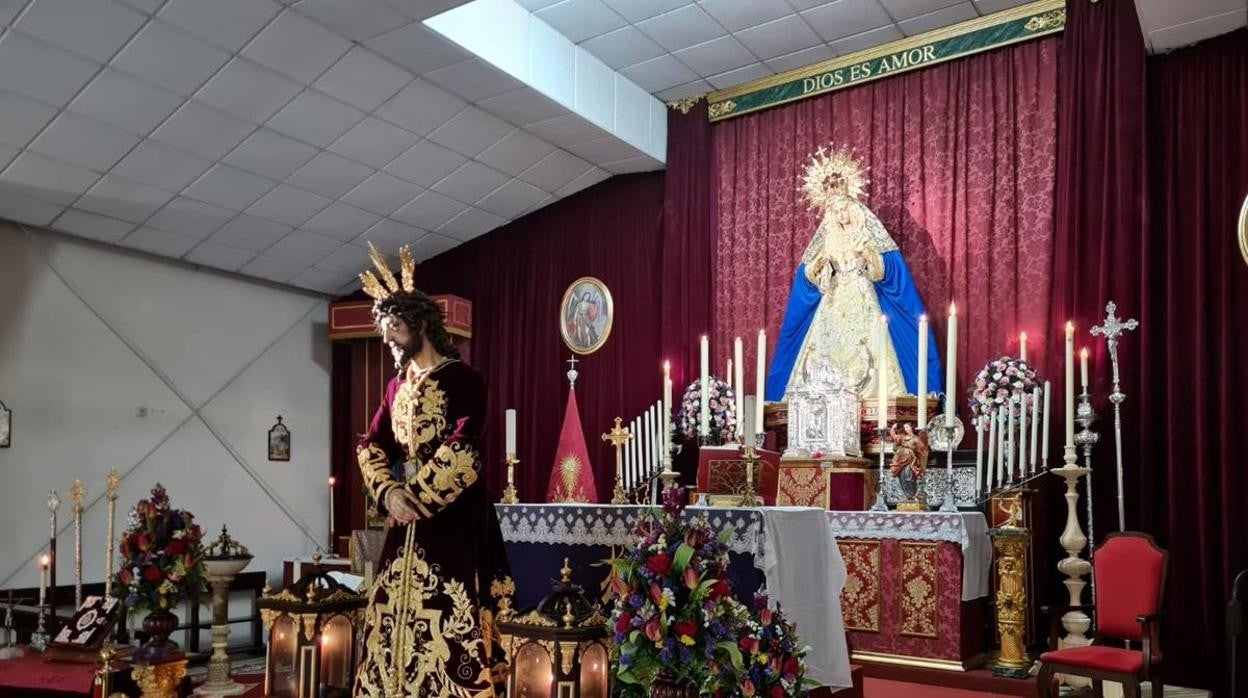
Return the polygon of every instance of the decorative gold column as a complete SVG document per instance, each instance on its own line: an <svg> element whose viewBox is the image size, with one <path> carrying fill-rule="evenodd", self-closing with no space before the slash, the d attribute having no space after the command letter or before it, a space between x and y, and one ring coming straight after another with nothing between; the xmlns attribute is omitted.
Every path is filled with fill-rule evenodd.
<svg viewBox="0 0 1248 698"><path fill-rule="evenodd" d="M1027 601L1026 584L1027 550L1031 533L1027 529L1019 527L1021 512L1016 501L1009 519L1000 527L989 530L997 556L998 588L995 600L998 632L1001 644L999 657L992 667L993 676L1025 679L1029 672L1030 661L1026 653L1026 631Z"/></svg>
<svg viewBox="0 0 1248 698"><path fill-rule="evenodd" d="M177 698L180 683L187 673L187 659L182 659L174 661L153 665L144 664L135 665L132 670L132 677L140 689L142 698Z"/></svg>

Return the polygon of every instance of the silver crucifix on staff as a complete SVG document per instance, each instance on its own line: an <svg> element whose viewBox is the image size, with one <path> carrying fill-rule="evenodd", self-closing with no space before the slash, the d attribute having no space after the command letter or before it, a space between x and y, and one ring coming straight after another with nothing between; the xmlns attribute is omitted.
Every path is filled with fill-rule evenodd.
<svg viewBox="0 0 1248 698"><path fill-rule="evenodd" d="M1117 350L1119 336L1125 332L1136 329L1139 324L1136 319L1129 319L1124 322L1116 314L1116 303L1110 300L1106 307L1106 316L1102 325L1094 326L1090 332L1095 336L1104 336L1107 340L1112 368L1113 391L1109 397L1114 407L1114 429L1116 450L1118 515L1119 530L1125 530L1125 511L1124 506L1121 414L1120 407L1126 396L1120 391L1120 380Z"/></svg>

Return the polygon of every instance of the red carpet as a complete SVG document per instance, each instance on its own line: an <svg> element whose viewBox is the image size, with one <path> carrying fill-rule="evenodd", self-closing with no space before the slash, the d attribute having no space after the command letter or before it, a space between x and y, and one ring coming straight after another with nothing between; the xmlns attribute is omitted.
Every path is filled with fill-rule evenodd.
<svg viewBox="0 0 1248 698"><path fill-rule="evenodd" d="M992 697L1011 698L1010 694L975 691L962 689L912 683L883 679L867 677L864 682L864 698L912 698L917 695L926 698L983 698Z"/></svg>

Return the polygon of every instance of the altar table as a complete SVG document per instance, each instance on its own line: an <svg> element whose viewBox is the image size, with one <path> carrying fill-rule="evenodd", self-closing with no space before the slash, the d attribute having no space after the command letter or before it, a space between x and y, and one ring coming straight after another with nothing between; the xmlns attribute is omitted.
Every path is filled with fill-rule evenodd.
<svg viewBox="0 0 1248 698"><path fill-rule="evenodd" d="M845 581L845 569L823 509L788 507L745 508L689 507L686 516L705 514L712 528L718 532L732 531L727 543L730 553L730 570L737 595L747 601L764 581L773 598L781 604L812 651L807 659L809 677L833 688L850 688L852 681L839 596ZM574 578L591 595L597 595L608 570L601 562L634 543L633 524L646 507L626 505L527 504L512 505L497 504L496 509L517 586L517 606L522 609L535 605L550 589L550 580L557 574L564 557L571 558Z"/></svg>

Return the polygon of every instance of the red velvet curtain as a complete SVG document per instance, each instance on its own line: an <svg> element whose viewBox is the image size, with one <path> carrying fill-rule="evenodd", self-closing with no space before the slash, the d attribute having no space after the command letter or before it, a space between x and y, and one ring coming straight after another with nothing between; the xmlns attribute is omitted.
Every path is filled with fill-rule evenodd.
<svg viewBox="0 0 1248 698"><path fill-rule="evenodd" d="M1129 339L1140 355L1142 380L1133 384L1140 417L1128 425L1146 458L1128 461L1128 524L1154 533L1170 555L1165 651L1168 682L1227 690L1227 644L1222 629L1233 577L1248 565L1248 473L1236 435L1244 426L1243 398L1248 392L1248 263L1238 250L1234 232L1240 207L1248 192L1248 31L1242 30L1148 61L1150 225L1144 243L1140 336ZM1120 264L1119 274L1135 279L1135 269ZM1248 661L1240 660L1240 685L1248 674Z"/></svg>
<svg viewBox="0 0 1248 698"><path fill-rule="evenodd" d="M661 397L660 336L660 273L664 180L662 172L612 178L423 263L417 271L417 285L427 292L460 294L474 302L473 365L486 375L489 392L489 416L484 441L488 487L496 497L505 483L503 415L506 408L518 410L518 448L517 487L522 501L544 501L568 390L566 374L571 353L563 344L559 328L559 306L566 288L577 278L588 275L601 279L612 292L616 312L610 338L602 349L578 363L577 397L589 452L594 467L600 501L609 501L615 471L612 451L600 438L617 415L627 420Z"/></svg>
<svg viewBox="0 0 1248 698"><path fill-rule="evenodd" d="M852 147L871 169L867 203L895 239L909 266L942 344L949 301L959 306L959 403L963 405L967 378L997 352L1016 352L1018 331L1029 332L1029 358L1044 366L1043 345L1053 273L1052 252L1059 38L1048 37L719 123L714 130L718 192L718 241L714 263L716 319L713 366L723 366L734 336L750 337L765 326L773 352L794 272L818 222L798 191L800 174L813 150L828 143ZM754 342L746 341L746 367L754 367Z"/></svg>

